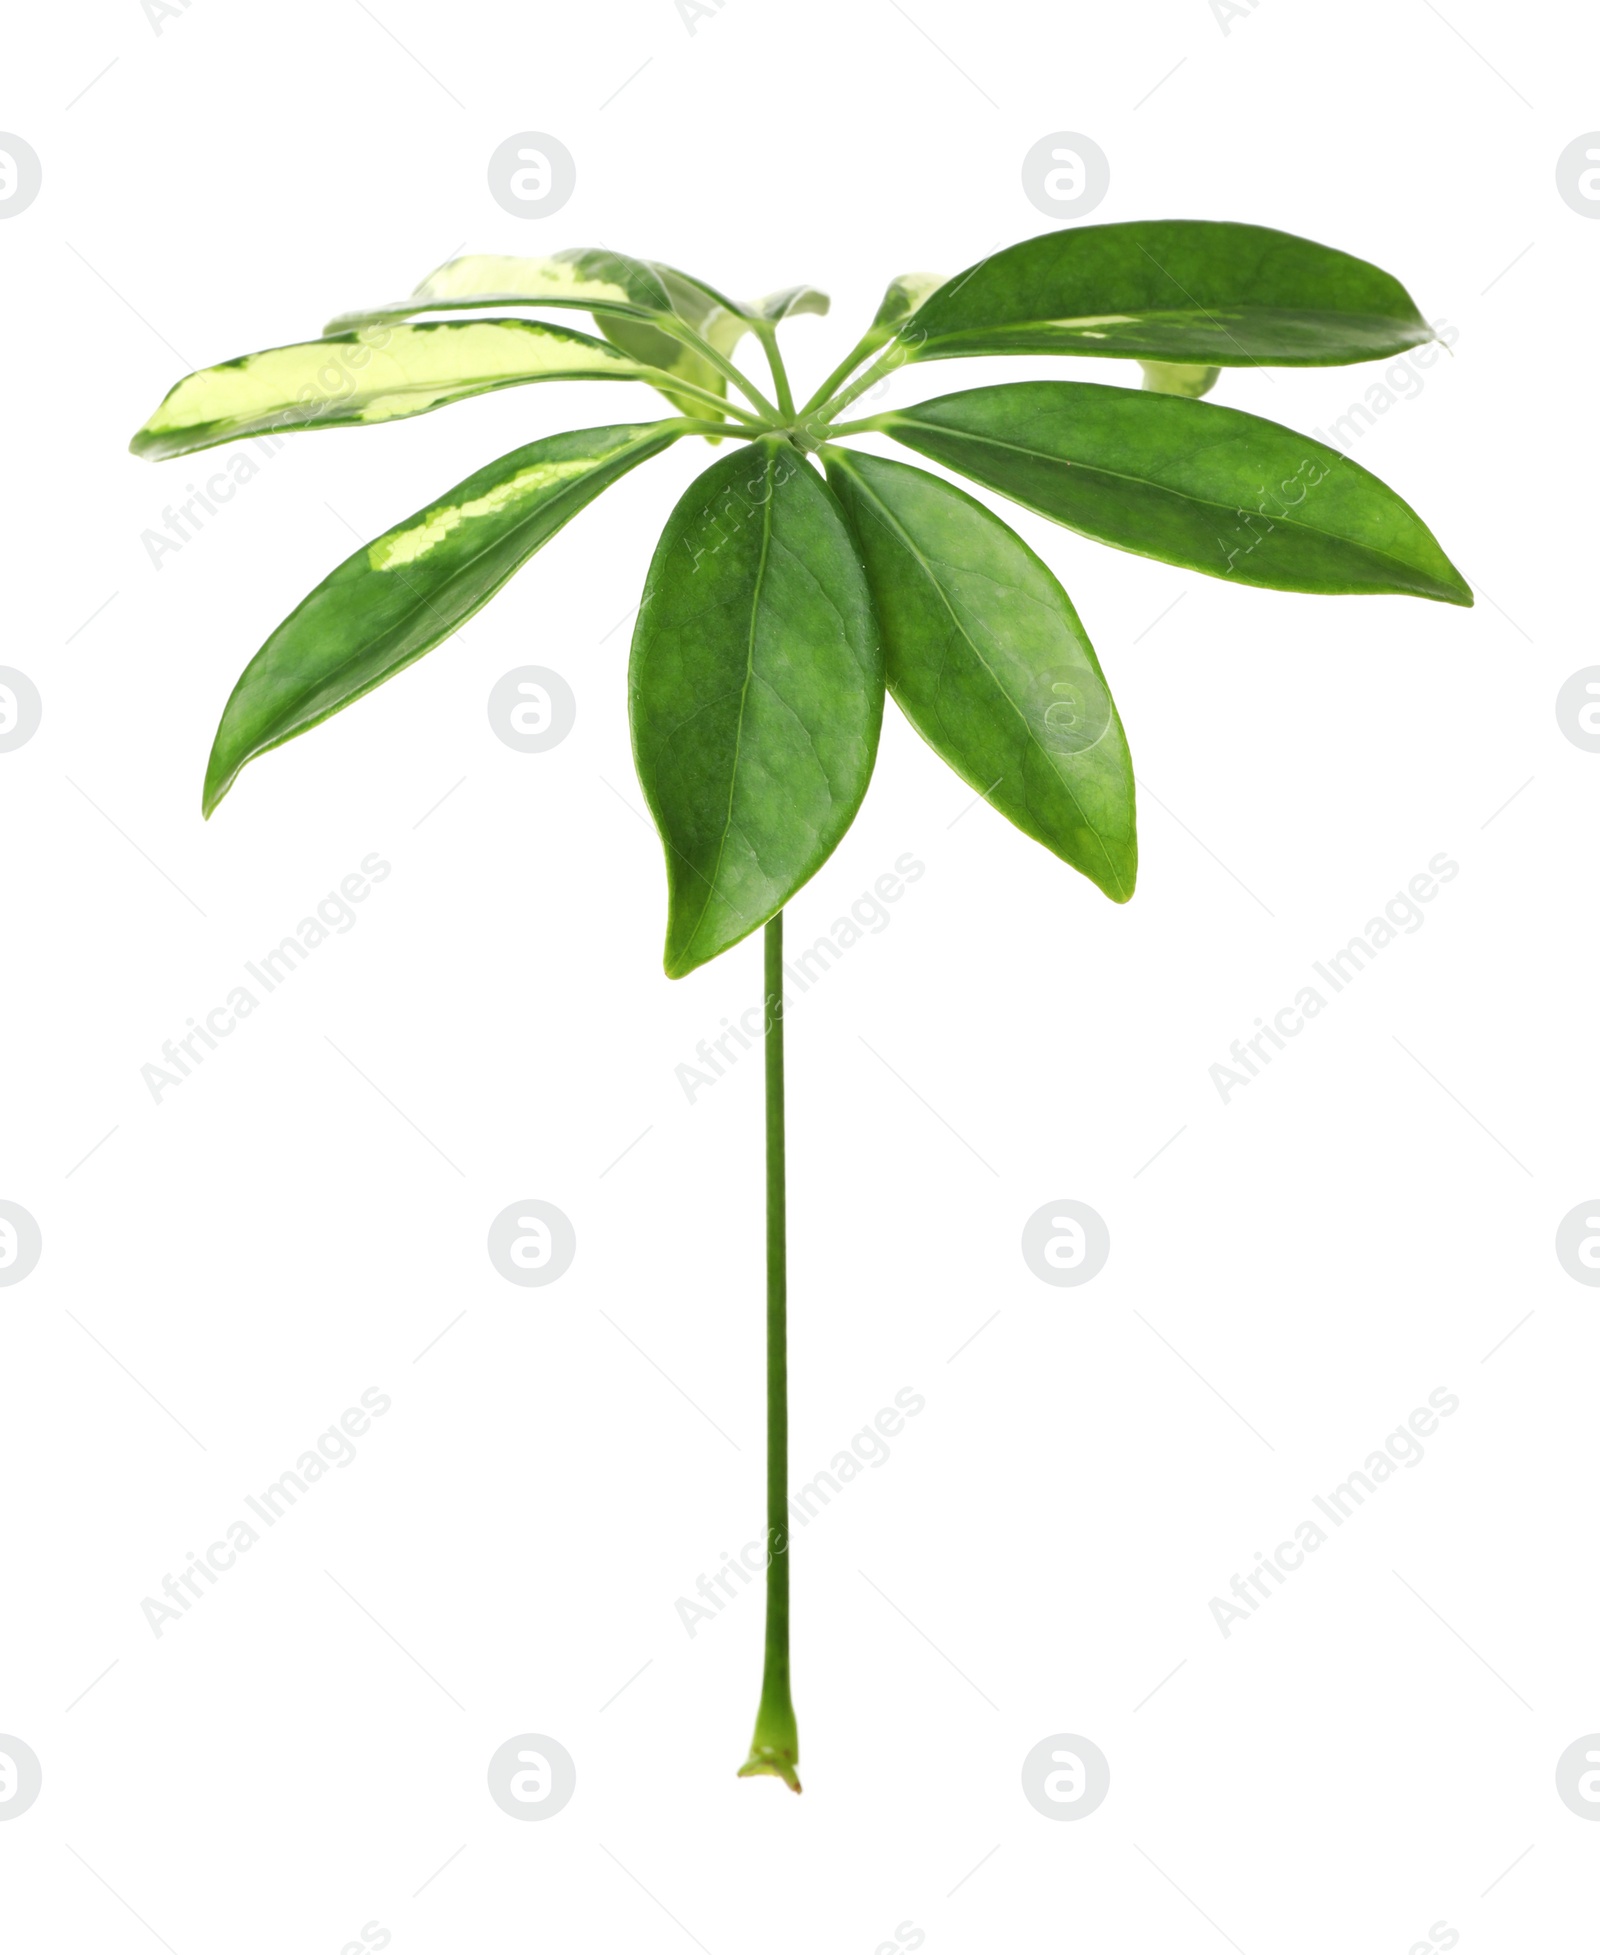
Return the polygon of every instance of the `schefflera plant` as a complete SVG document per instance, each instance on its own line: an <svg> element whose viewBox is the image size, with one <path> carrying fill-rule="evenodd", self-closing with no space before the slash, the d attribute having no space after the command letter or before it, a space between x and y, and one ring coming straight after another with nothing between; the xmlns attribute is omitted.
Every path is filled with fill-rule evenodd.
<svg viewBox="0 0 1600 1955"><path fill-rule="evenodd" d="M1248 586L1321 594L1398 593L1470 606L1470 589L1409 504L1359 464L1304 434L1201 398L1230 366L1333 366L1395 356L1434 337L1402 285L1375 266L1308 240L1244 224L1165 220L1060 230L1001 250L954 277L896 277L862 338L799 406L776 337L782 321L829 305L807 285L746 305L669 266L585 248L536 259L470 256L447 262L406 299L336 318L320 339L245 356L181 379L132 442L137 455L174 457L260 433L385 424L501 388L554 380L642 381L668 400L671 417L557 434L513 449L348 557L267 638L226 701L206 772L202 807L209 818L248 762L339 711L447 638L587 503L642 462L690 436L734 445L693 482L671 513L649 567L632 643L628 701L637 774L665 847L668 893L665 970L676 979L764 931L767 1247L767 1602L764 1681L745 1775L773 1774L800 1790L789 1662L783 968L783 906L827 861L859 809L873 769L886 693L972 790L1118 903L1133 895L1136 866L1134 778L1123 728L1089 637L1053 570L984 503L928 470L841 445L851 435L877 434L1071 529L1122 549ZM985 386L850 421L850 405L902 364L1001 354L1092 356L1141 362L1143 388L1052 380ZM731 357L747 336L766 354L771 397ZM588 312L600 337L522 315L550 310Z"/></svg>

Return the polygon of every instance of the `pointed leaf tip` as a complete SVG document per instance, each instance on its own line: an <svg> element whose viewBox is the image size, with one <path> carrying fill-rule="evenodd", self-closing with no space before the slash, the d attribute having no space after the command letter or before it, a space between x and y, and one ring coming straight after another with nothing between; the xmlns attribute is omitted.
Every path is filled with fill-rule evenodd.
<svg viewBox="0 0 1600 1955"><path fill-rule="evenodd" d="M278 627L240 676L217 727L201 803L208 819L247 763L351 704L454 633L550 538L611 483L682 436L685 424L665 421L581 430L545 438L501 457L346 559Z"/></svg>
<svg viewBox="0 0 1600 1955"><path fill-rule="evenodd" d="M889 689L919 735L993 808L1120 903L1132 898L1137 869L1134 777L1124 731L1092 647L1065 590L1027 544L985 506L941 478L899 462L830 447L825 452L830 480L856 536L885 643Z"/></svg>
<svg viewBox="0 0 1600 1955"><path fill-rule="evenodd" d="M1176 395L1073 382L1040 381L981 388L893 411L881 423L905 445L1062 524L1108 544L1235 583L1316 594L1400 594L1459 604L1471 599L1465 583L1423 521L1399 495L1349 456L1315 438L1238 410Z"/></svg>

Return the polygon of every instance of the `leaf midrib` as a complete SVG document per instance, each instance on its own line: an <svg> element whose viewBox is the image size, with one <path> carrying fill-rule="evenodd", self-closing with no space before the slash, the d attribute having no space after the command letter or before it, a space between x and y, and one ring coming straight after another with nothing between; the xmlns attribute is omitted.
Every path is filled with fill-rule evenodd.
<svg viewBox="0 0 1600 1955"><path fill-rule="evenodd" d="M896 418L978 445L994 447L1060 467L1074 468L1091 477L1098 477L1171 496L1205 510L1236 516L1265 515L1265 511L1247 512L1242 505L1228 503L1093 462L1073 460L985 434L977 435L932 421L914 421L910 413ZM1287 528L1305 537L1334 542L1368 557L1380 565L1392 565L1426 577L1442 587L1442 581L1410 561L1334 531L1320 530L1287 517L1269 519L1276 526ZM985 484L1021 503L1022 499L995 484ZM1346 459L1328 452L1328 460L1335 466ZM1047 511L1041 511L1070 527L1078 528Z"/></svg>
<svg viewBox="0 0 1600 1955"><path fill-rule="evenodd" d="M432 595L421 594L408 580L402 579L414 602L383 635L381 643L388 645L413 622L420 613L433 611L436 602L458 584L487 556L531 527L537 526L539 521L580 489L592 482L595 473L630 454L633 449L646 444L651 437L640 437L596 461L592 469L583 477L571 478L560 486L549 499L539 504L497 540L486 541L468 557L460 560ZM296 709L303 708L316 694L370 657L373 648L369 641L364 647L350 653L336 665L326 668L324 676L299 694L296 703ZM374 686L416 658L435 648L470 620L471 611L445 625L440 635L432 644L413 654L399 665L387 665L373 682ZM313 591L278 629L285 631L317 592ZM453 507L453 502L433 505L423 515L431 515L435 509ZM293 728L293 734L308 730L319 721L314 718L307 726ZM267 746L279 744L291 734L276 736ZM246 760L269 748L264 747L253 750ZM368 570L370 575L397 574ZM374 545L368 544L360 554L365 555ZM473 609L480 608L486 597ZM329 714L321 714L318 718L326 718ZM362 690L373 689L370 685Z"/></svg>
<svg viewBox="0 0 1600 1955"><path fill-rule="evenodd" d="M757 621L772 537L772 506L776 490L771 480L776 458L769 452L765 458L765 474L768 493L764 499L761 544L752 585L747 633L745 672L741 686L733 755L730 767L727 803L716 855L709 877L702 876L706 889L695 923L685 941L685 950L692 950L704 925L712 900L717 894L721 866L733 820L733 804L737 792L739 766L750 687L754 674Z"/></svg>
<svg viewBox="0 0 1600 1955"><path fill-rule="evenodd" d="M1426 321L1415 321L1395 313L1286 306L1269 307L1236 300L1215 306L1132 310L1109 331L1164 325L1212 325L1226 318L1245 325L1253 319L1288 319L1351 326L1364 322L1409 330ZM927 346L939 347L967 340L996 339L1057 327L1075 331L1094 331L1094 321L1106 315L1042 315L986 326L968 326L928 336Z"/></svg>

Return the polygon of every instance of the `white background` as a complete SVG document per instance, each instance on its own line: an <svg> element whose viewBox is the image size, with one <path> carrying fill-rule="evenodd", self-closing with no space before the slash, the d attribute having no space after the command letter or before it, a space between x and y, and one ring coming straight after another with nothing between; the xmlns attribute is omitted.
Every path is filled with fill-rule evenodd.
<svg viewBox="0 0 1600 1955"><path fill-rule="evenodd" d="M157 33L138 0L96 0L9 21L0 120L43 157L42 196L0 231L6 392L5 653L44 696L42 731L1 763L8 1022L0 1192L39 1218L43 1260L0 1300L1 1724L42 1758L43 1796L0 1836L7 1944L31 1950L338 1951L377 1921L396 1949L873 1950L913 1922L929 1949L1407 1950L1447 1922L1466 1951L1587 1946L1599 1835L1556 1798L1555 1758L1599 1723L1594 1385L1600 1300L1556 1262L1556 1224L1596 1192L1593 829L1600 761L1561 737L1554 695L1595 652L1592 328L1600 231L1557 197L1556 155L1600 120L1595 27L1578 8L1266 1L1225 33L1207 0L1112 8L732 1L691 33L672 0L561 8L194 2ZM400 294L457 247L520 252L599 243L681 264L742 295L810 278L835 310L786 329L807 392L903 269L951 270L1048 225L1022 194L1021 156L1053 130L1086 131L1111 158L1102 218L1233 217L1300 231L1392 269L1458 342L1352 451L1417 506L1480 593L1477 608L1250 592L1110 551L1007 507L1074 596L1119 700L1143 789L1140 893L1119 909L973 798L890 709L873 788L852 832L789 914L806 943L909 849L927 874L790 1016L793 1468L808 1478L905 1386L927 1409L795 1544L795 1673L806 1795L736 1778L756 1701L762 1620L754 1590L689 1638L674 1603L762 1526L760 1075L752 1056L690 1106L673 1071L760 991L754 941L677 985L660 975L665 880L632 773L625 718L626 626L659 524L706 454L674 450L582 514L464 633L350 712L254 766L209 826L197 809L209 736L236 674L275 622L351 548L519 441L657 411L637 389L542 387L474 401L405 426L294 441L159 570L140 540L208 460L137 463L125 441L185 368L315 333L335 310ZM393 870L339 935L158 1106L139 1072L374 849ZM1224 1106L1207 1073L1441 850L1460 876L1269 1070ZM372 1386L393 1405L337 1470L158 1639L140 1606ZM1256 1615L1224 1639L1208 1607L1441 1385L1461 1409ZM489 1754L524 1731L557 1737L577 1760L577 1797L547 1824L515 1824L487 1796ZM578 695L577 731L550 755L517 755L490 733L489 688L525 663L557 668ZM547 221L507 217L486 191L489 152L526 129L555 133L577 158L577 194ZM1056 1732L1090 1736L1111 1760L1111 1796L1081 1824L1051 1824L1021 1794L1023 1755ZM513 1289L484 1252L490 1219L534 1195L574 1218L579 1254L556 1287ZM1327 425L1381 376L1350 369L1228 373L1214 397L1305 429ZM1069 1195L1107 1218L1112 1257L1089 1287L1047 1288L1021 1260L1024 1220ZM1022 377L1134 377L1021 360L897 375L890 400Z"/></svg>

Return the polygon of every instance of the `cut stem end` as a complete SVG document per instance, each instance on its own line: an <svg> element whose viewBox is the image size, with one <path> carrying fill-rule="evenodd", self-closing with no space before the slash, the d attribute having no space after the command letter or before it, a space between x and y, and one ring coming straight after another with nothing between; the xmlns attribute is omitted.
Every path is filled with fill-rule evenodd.
<svg viewBox="0 0 1600 1955"><path fill-rule="evenodd" d="M799 1794L803 1789L797 1774L798 1754L796 1749L786 1749L753 1742L749 1757L737 1774L740 1778L764 1775L780 1777L793 1793Z"/></svg>

